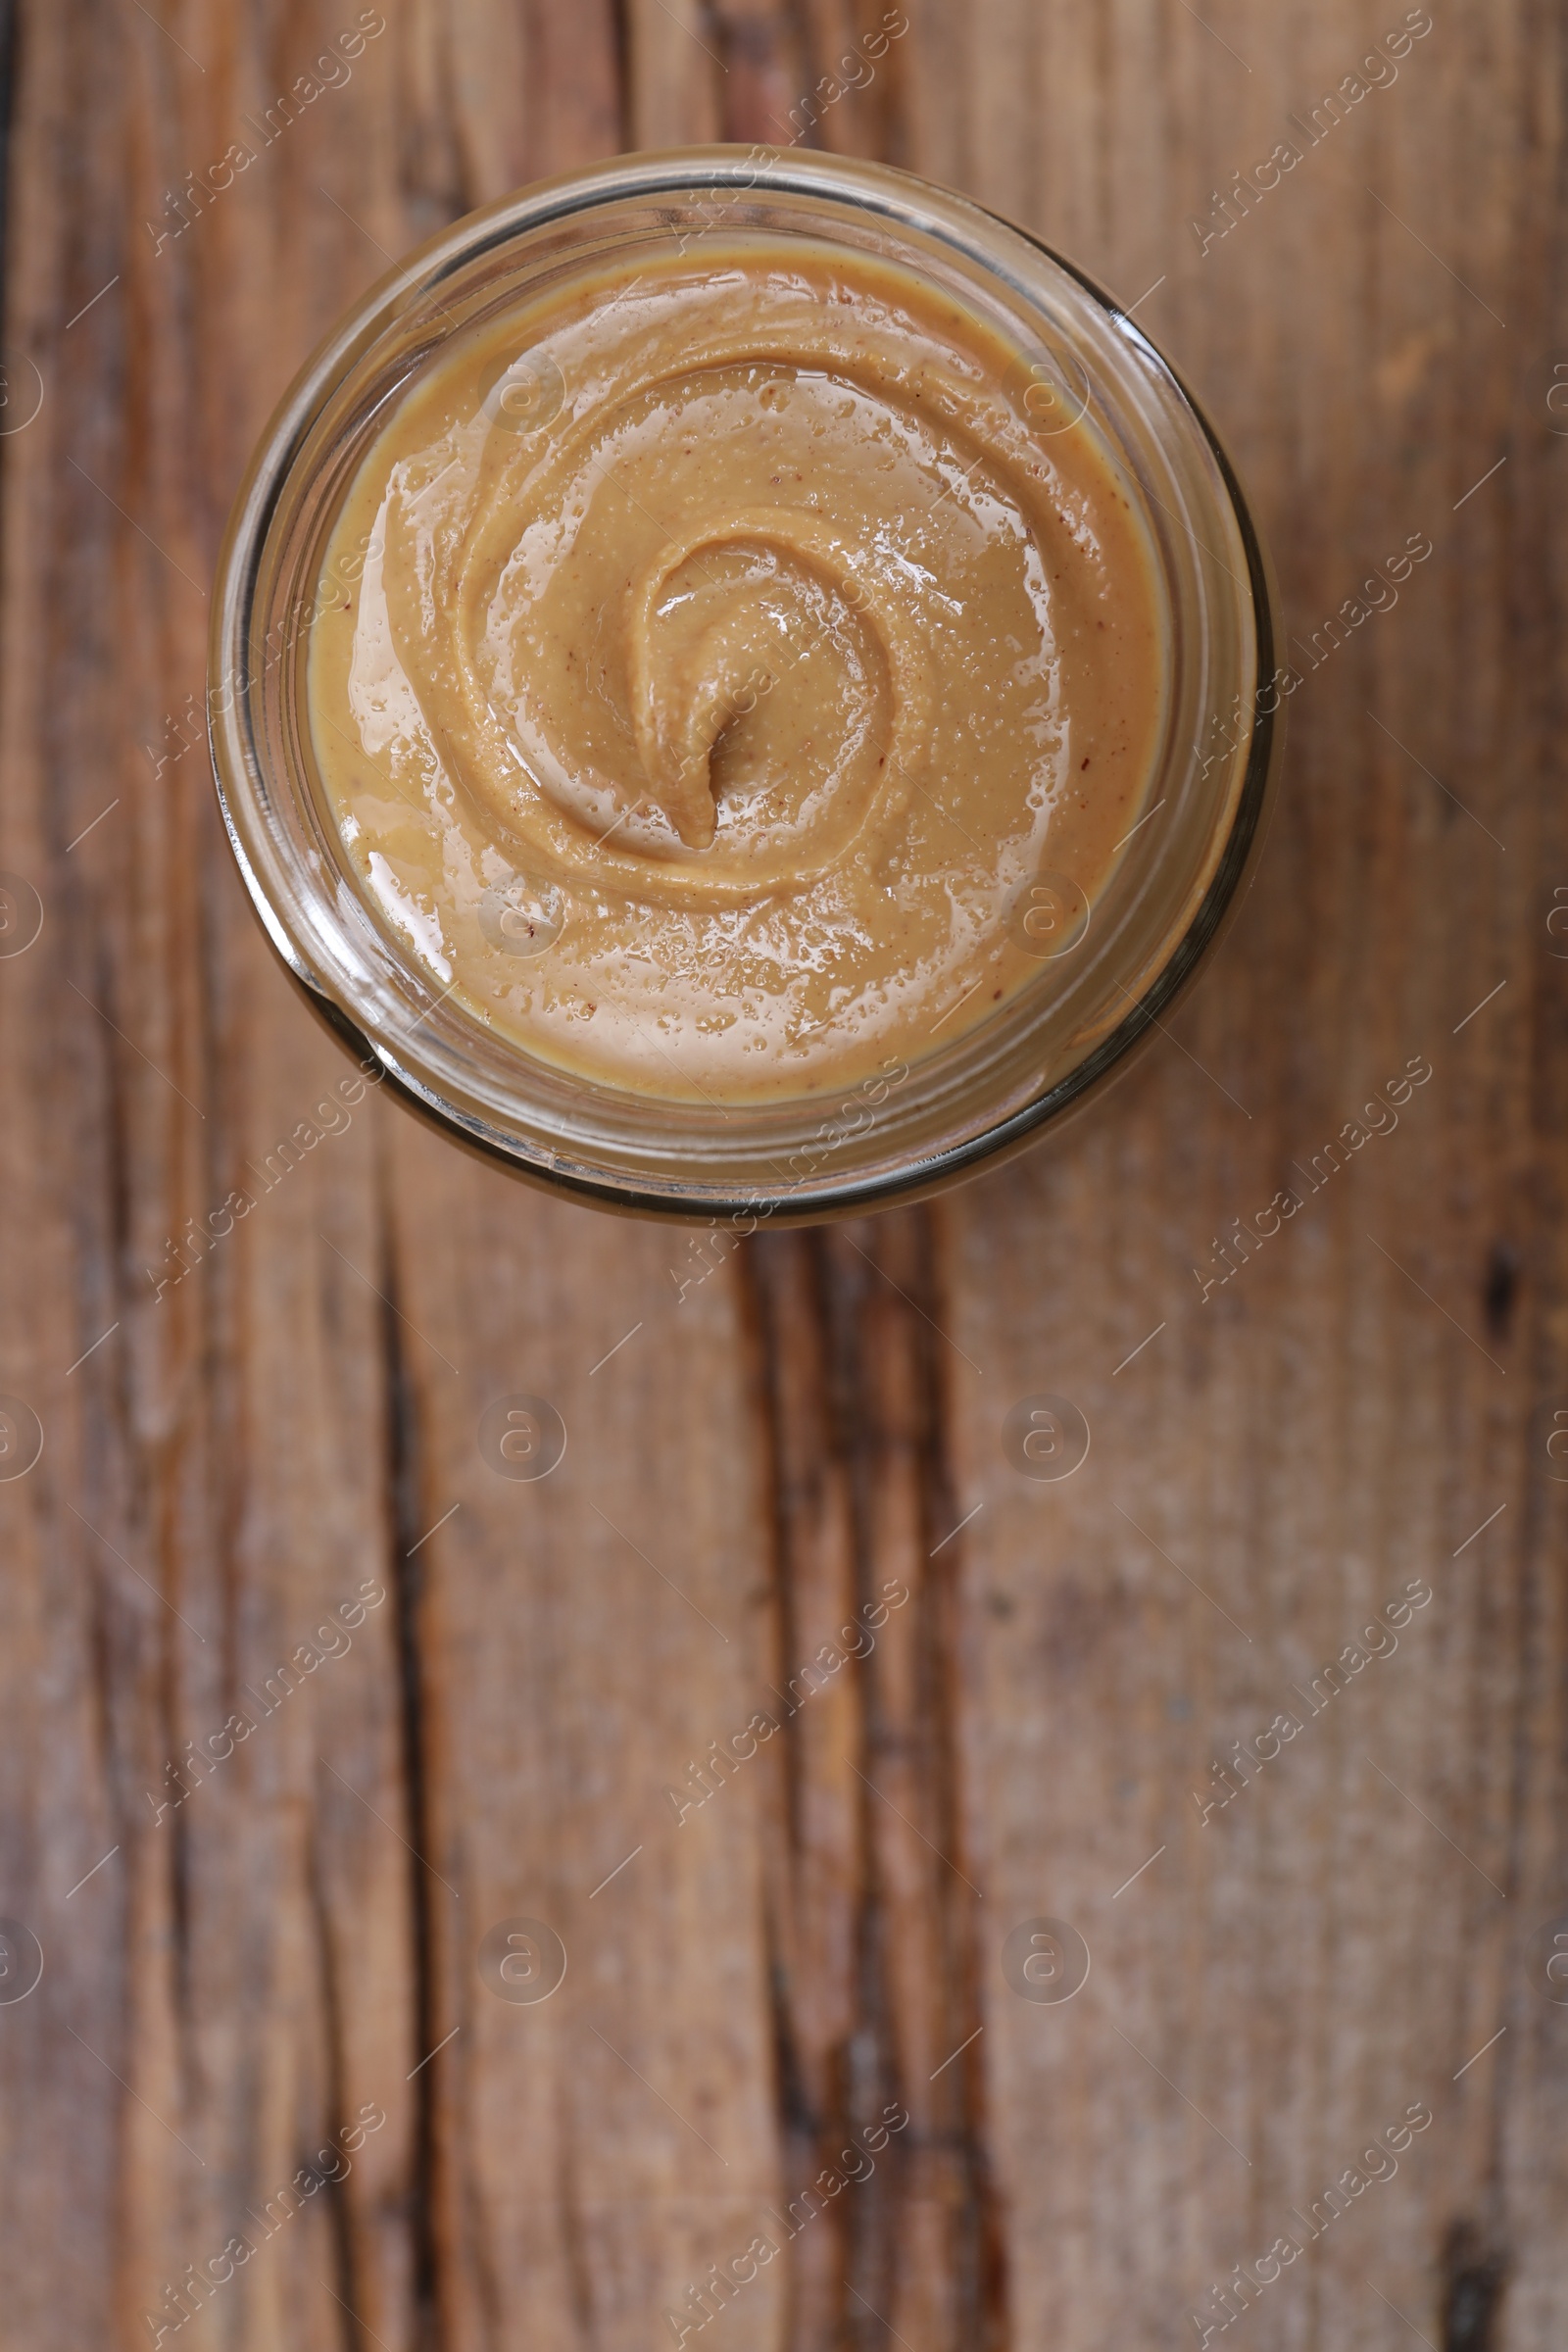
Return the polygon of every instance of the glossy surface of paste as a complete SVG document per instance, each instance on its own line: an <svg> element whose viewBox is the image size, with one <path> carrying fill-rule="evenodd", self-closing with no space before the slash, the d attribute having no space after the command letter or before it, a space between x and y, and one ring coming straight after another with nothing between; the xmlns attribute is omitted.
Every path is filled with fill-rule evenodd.
<svg viewBox="0 0 1568 2352"><path fill-rule="evenodd" d="M425 367L368 447L331 532L308 661L309 720L318 772L367 904L482 1021L555 1066L641 1094L720 1102L800 1097L952 1044L1072 945L1145 804L1164 710L1166 636L1146 525L1063 373L901 269L803 240L707 237L695 250L582 279L465 329Z"/></svg>

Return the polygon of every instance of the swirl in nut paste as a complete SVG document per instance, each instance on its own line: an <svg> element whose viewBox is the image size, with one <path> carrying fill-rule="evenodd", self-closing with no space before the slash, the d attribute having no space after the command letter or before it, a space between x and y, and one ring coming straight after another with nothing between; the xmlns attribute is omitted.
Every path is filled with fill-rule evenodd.
<svg viewBox="0 0 1568 2352"><path fill-rule="evenodd" d="M1043 871L1090 905L1146 792L1165 693L1161 627L1146 527L1067 376L891 266L808 244L756 238L579 283L467 328L426 370L368 446L327 546L308 675L314 751L354 869L377 913L476 1014L529 1053L615 1088L718 1102L797 1097L952 1043L1041 969L1038 945L1008 919Z"/></svg>

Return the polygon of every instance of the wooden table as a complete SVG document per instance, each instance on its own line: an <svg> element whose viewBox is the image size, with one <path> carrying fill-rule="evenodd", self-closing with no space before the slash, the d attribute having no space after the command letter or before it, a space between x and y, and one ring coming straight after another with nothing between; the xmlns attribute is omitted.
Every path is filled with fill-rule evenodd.
<svg viewBox="0 0 1568 2352"><path fill-rule="evenodd" d="M1359 64L1412 11L1244 0L904 0L878 57L879 0L23 0L14 14L3 459L3 1059L5 1460L4 1528L1 2067L5 2342L38 2352L115 2345L638 2352L678 2341L759 2352L1132 2352L1185 2344L1548 2352L1568 2328L1568 2023L1541 1935L1568 1906L1564 1838L1565 1190L1568 845L1560 792L1568 336L1560 225L1565 19L1532 0L1432 0L1432 29ZM275 967L236 881L198 730L209 582L226 506L267 413L336 313L416 238L510 186L626 146L793 136L911 166L1031 224L1118 292L1212 406L1270 536L1303 670L1283 795L1255 888L1217 963L1138 1071L1060 1141L928 1210L710 1251L702 1282L688 1237L532 1198L368 1095L182 1280L175 1247L347 1074ZM697 1803L698 1773L866 1602L895 1592L875 1638ZM548 1481L497 1478L475 1444L485 1406L522 1390L555 1403L570 1443ZM1071 1480L1020 1478L999 1440L1008 1407L1039 1390L1072 1397L1094 1439ZM1021 1967L1039 1918L1068 1922L1092 1968L1067 2001L1068 1936ZM1415 538L1432 547L1390 601L1362 582ZM1293 1186L1304 1204L1260 1248L1233 1236ZM1362 1109L1413 1060L1431 1072L1386 1114Z"/></svg>

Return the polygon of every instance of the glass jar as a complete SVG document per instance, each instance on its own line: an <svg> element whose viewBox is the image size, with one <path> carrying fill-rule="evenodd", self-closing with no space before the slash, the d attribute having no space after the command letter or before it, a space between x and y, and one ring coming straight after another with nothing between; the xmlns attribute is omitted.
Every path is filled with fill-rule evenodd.
<svg viewBox="0 0 1568 2352"><path fill-rule="evenodd" d="M805 1222L922 1196L1013 1151L1083 1103L1151 1033L1217 938L1259 836L1279 753L1290 673L1276 669L1276 621L1267 562L1230 463L1206 419L1136 322L1060 256L971 203L899 172L822 154L719 147L622 158L503 200L439 234L368 293L302 371L270 423L236 501L220 561L210 656L210 735L223 815L246 884L272 944L318 1012L360 1059L373 1057L404 1101L510 1172L621 1212L709 1220ZM315 768L305 696L306 657L326 540L363 458L398 398L436 361L451 335L567 269L654 254L715 225L856 250L913 271L1033 350L1041 430L1091 428L1142 506L1163 609L1167 669L1164 720L1145 810L1090 911L1049 879L1021 914L1040 971L953 1043L827 1098L695 1104L601 1084L551 1065L494 1032L441 985L369 901L347 854Z"/></svg>

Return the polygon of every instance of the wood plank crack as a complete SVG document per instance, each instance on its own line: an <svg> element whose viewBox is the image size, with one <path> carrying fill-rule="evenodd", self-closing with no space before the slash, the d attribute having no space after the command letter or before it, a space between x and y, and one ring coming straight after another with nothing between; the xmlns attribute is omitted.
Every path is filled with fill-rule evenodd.
<svg viewBox="0 0 1568 2352"><path fill-rule="evenodd" d="M956 1740L960 1544L936 1545L956 1520L943 1440L945 1402L933 1330L933 1248L929 1218L916 1211L843 1232L761 1236L744 1260L770 1492L774 1586L772 1682L792 1710L778 1764L765 1872L784 2195L788 2200L892 2123L872 2171L807 2227L795 2210L785 2340L793 2352L883 2345L889 2328L941 2352L1007 2343L1002 2232L985 2148L977 1914L981 1898L966 1868Z"/></svg>
<svg viewBox="0 0 1568 2352"><path fill-rule="evenodd" d="M422 1529L419 1431L414 1387L406 1360L398 1303L399 1270L383 1193L379 1283L383 1302L379 1320L385 1401L390 1547L388 1583L394 1600L401 1707L402 1768L408 1840L417 1856L431 1852L432 1826L426 1756L426 1719L420 1658L419 1622L425 1566L416 1550ZM419 2352L444 2352L443 2302L438 2228L437 2074L427 2064L414 2078L415 2108L409 2191L414 2340ZM433 2050L446 2029L436 2022L434 1882L428 1869L415 1868L408 1873L415 2034L411 2064Z"/></svg>

